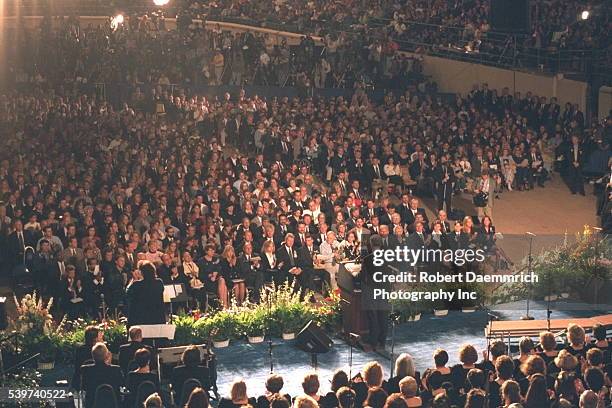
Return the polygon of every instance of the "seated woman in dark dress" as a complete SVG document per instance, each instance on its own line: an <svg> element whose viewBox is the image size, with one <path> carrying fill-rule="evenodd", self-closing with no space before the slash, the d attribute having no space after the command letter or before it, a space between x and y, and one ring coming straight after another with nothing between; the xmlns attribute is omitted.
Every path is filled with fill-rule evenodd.
<svg viewBox="0 0 612 408"><path fill-rule="evenodd" d="M425 372L423 376L423 385L426 386L427 379L431 372L436 371L440 373L442 377L442 383L452 382L451 369L445 365L448 363L449 358L448 354L445 350L441 349L436 349L433 355L435 366L434 368L428 368Z"/></svg>
<svg viewBox="0 0 612 408"><path fill-rule="evenodd" d="M231 281L233 294L239 305L246 299L246 285L244 277L240 273L240 269L238 268L237 257L233 245L229 245L224 248L221 258L221 264L222 274L227 284Z"/></svg>
<svg viewBox="0 0 612 408"><path fill-rule="evenodd" d="M204 286L208 292L216 293L222 306L225 310L229 305L228 292L225 279L222 274L222 266L220 260L215 254L215 245L206 245L205 250L205 255L198 261L199 273L200 279L204 282Z"/></svg>
<svg viewBox="0 0 612 408"><path fill-rule="evenodd" d="M218 408L239 408L246 405L256 406L257 402L255 398L249 398L247 394L247 388L246 383L242 380L235 380L232 385L229 398L223 396L219 401Z"/></svg>
<svg viewBox="0 0 612 408"><path fill-rule="evenodd" d="M466 380L468 372L472 369L477 367L475 365L478 360L478 354L474 346L468 344L461 347L459 354L459 359L462 363L456 365L451 368L451 374L452 382L457 391L460 392L463 390L467 392L469 385Z"/></svg>
<svg viewBox="0 0 612 408"><path fill-rule="evenodd" d="M129 398L130 401L134 402L138 391L138 387L144 382L148 381L153 383L156 388L156 392L159 392L159 379L158 374L150 370L151 352L145 347L138 349L134 355L134 362L139 366L135 370L128 373L127 376L127 387L130 393Z"/></svg>

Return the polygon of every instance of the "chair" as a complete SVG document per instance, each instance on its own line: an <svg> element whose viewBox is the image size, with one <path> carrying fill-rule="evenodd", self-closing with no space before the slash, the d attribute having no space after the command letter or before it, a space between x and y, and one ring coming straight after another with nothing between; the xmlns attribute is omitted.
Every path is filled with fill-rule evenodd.
<svg viewBox="0 0 612 408"><path fill-rule="evenodd" d="M134 402L134 408L141 408L144 402L149 396L158 391L154 383L150 381L144 381L138 386L136 396Z"/></svg>
<svg viewBox="0 0 612 408"><path fill-rule="evenodd" d="M195 388L202 387L202 385L199 380L192 378L186 380L183 384L180 398L180 402L179 406L183 406L187 403L190 396L192 392Z"/></svg>
<svg viewBox="0 0 612 408"><path fill-rule="evenodd" d="M128 373L135 370L139 368L138 363L134 360L132 360L128 363L127 372Z"/></svg>
<svg viewBox="0 0 612 408"><path fill-rule="evenodd" d="M96 388L93 406L93 408L119 408L118 400L114 390L111 385L107 384L101 384Z"/></svg>

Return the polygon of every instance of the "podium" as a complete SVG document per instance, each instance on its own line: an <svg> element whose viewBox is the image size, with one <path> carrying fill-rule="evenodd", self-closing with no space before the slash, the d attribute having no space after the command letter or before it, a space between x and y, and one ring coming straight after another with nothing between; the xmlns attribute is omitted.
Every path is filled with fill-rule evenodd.
<svg viewBox="0 0 612 408"><path fill-rule="evenodd" d="M347 336L351 333L361 335L367 332L367 324L365 320L365 314L362 305L362 292L359 280L359 277L355 277L347 268L350 264L340 263L338 272L336 277L340 290L342 309L343 331Z"/></svg>

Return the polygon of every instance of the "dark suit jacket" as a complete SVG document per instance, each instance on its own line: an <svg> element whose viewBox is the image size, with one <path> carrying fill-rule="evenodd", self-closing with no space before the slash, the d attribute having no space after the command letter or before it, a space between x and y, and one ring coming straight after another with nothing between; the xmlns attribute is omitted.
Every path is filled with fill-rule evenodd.
<svg viewBox="0 0 612 408"><path fill-rule="evenodd" d="M93 406L94 399L96 390L99 385L108 384L112 386L118 399L119 397L119 387L124 385L124 377L120 367L115 365L97 364L86 364L81 367L82 389L86 392L85 407L89 408Z"/></svg>
<svg viewBox="0 0 612 408"><path fill-rule="evenodd" d="M119 355L118 357L119 361L119 365L124 373L125 374L128 370L129 364L133 359L136 351L141 348L145 348L152 352L153 352L151 347L141 342L130 341L126 344L121 345L119 349Z"/></svg>
<svg viewBox="0 0 612 408"><path fill-rule="evenodd" d="M176 397L180 399L181 395L182 387L185 381L189 379L197 379L205 389L209 389L211 385L210 382L210 372L207 367L198 365L189 367L184 365L180 365L173 368L171 378L171 384L176 393Z"/></svg>
<svg viewBox="0 0 612 408"><path fill-rule="evenodd" d="M80 345L76 350L75 355L74 368L74 372L72 380L72 385L75 389L80 390L81 380L81 368L84 364L93 362L91 352L92 346L88 345Z"/></svg>
<svg viewBox="0 0 612 408"><path fill-rule="evenodd" d="M314 266L313 262L313 258L308 250L308 246L302 246L297 251L297 266L303 269L312 269ZM317 251L317 247L313 245L313 251Z"/></svg>
<svg viewBox="0 0 612 408"><path fill-rule="evenodd" d="M283 266L280 269L284 272L289 273L290 268L297 266L297 252L294 246L291 250L293 257L290 256L285 245L281 245L276 252L277 263L283 262Z"/></svg>
<svg viewBox="0 0 612 408"><path fill-rule="evenodd" d="M143 373L135 372L128 372L126 378L126 385L130 393L130 400L135 401L137 394L138 388L143 382L148 381L152 382L156 387L157 391L159 391L159 378L156 372Z"/></svg>

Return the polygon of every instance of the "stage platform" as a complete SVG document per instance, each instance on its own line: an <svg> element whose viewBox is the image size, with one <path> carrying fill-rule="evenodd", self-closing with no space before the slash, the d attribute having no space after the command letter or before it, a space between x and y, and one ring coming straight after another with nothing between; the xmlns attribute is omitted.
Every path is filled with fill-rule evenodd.
<svg viewBox="0 0 612 408"><path fill-rule="evenodd" d="M492 321L487 327L485 333L493 338L505 338L509 337L514 338L525 336L534 337L538 336L541 331L549 330L554 333L562 332L572 323L582 326L587 332L591 331L592 327L598 323L606 327L608 331L612 330L612 314L607 314L586 318L578 318L550 319L550 329L547 320L524 320L502 321Z"/></svg>

